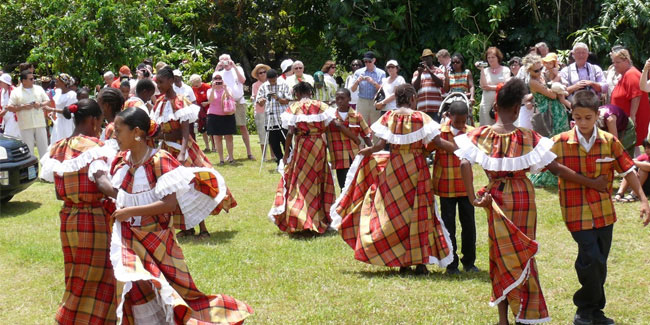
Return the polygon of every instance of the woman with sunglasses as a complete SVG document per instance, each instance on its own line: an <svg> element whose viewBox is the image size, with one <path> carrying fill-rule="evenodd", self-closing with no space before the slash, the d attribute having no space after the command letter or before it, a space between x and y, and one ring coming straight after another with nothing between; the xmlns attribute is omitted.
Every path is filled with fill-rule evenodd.
<svg viewBox="0 0 650 325"><path fill-rule="evenodd" d="M471 110L475 102L475 88L471 71L465 67L464 57L459 53L454 53L451 58L451 71L447 70L445 71L444 90L445 93L454 92L460 92L466 95L469 99L469 105ZM468 115L470 121L470 125L474 125L473 115L470 111Z"/></svg>
<svg viewBox="0 0 650 325"><path fill-rule="evenodd" d="M529 88L534 98L539 113L543 113L551 109L552 121L551 134L545 135L550 137L570 129L568 121L568 116L564 106L558 99L558 94L549 89L547 86L542 73L543 65L541 57L535 54L525 56L523 61L525 70L528 75L527 79ZM556 187L558 183L557 177L548 171L529 176L535 187Z"/></svg>
<svg viewBox="0 0 650 325"><path fill-rule="evenodd" d="M356 106L358 98L358 88L356 91L352 91L351 88L354 83L355 83L356 79L354 78L354 74L357 70L363 66L363 64L360 60L356 59L352 61L351 66L350 66L352 70L351 72L346 79L344 87L345 88L349 90L351 94L351 99L349 103L350 107L351 107L356 110Z"/></svg>

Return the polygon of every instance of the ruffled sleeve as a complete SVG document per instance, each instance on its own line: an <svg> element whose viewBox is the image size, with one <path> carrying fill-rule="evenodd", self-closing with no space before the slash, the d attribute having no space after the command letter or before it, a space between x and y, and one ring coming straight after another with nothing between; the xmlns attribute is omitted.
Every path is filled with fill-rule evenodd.
<svg viewBox="0 0 650 325"><path fill-rule="evenodd" d="M417 112L412 115L419 114L422 118L422 127L417 130L404 134L400 134L395 130L396 126L393 120L397 115L390 111L383 116L376 122L372 124L371 128L375 136L385 140L389 143L392 144L404 145L414 143L418 141L422 141L426 144L432 141L435 137L440 135L440 125L429 117L428 115Z"/></svg>
<svg viewBox="0 0 650 325"><path fill-rule="evenodd" d="M467 159L471 164L477 163L484 169L490 171L516 171L530 169L530 173L537 173L541 171L557 157L551 150L554 143L551 139L544 137L540 137L535 147L530 151L518 157L491 157L482 150L469 138L467 134L461 134L453 138L458 148L454 153L461 159Z"/></svg>
<svg viewBox="0 0 650 325"><path fill-rule="evenodd" d="M91 181L95 182L93 174L98 171L109 171L107 161L116 155L112 149L105 146L97 146L84 152L78 156L72 159L67 159L62 162L51 157L51 152L49 152L41 158L41 173L40 177L45 180L50 182L54 182L54 174L62 176L66 173L76 172L87 166L89 166L88 176Z"/></svg>
<svg viewBox="0 0 650 325"><path fill-rule="evenodd" d="M291 126L296 126L296 124L302 122L306 123L310 123L323 122L325 127L335 118L336 108L334 107L330 107L323 103L320 103L321 109L318 114L304 114L300 111L299 107L300 103L296 103L289 108L281 114L283 128L287 128Z"/></svg>
<svg viewBox="0 0 650 325"><path fill-rule="evenodd" d="M170 121L175 120L181 122L188 121L186 122L193 123L198 119L198 115L200 111L200 107L194 104L188 104L181 99L177 98L177 100L183 107L174 107L175 103L169 100L164 100L162 104L160 104L164 107L160 107L152 112L152 118L159 124L166 123Z"/></svg>

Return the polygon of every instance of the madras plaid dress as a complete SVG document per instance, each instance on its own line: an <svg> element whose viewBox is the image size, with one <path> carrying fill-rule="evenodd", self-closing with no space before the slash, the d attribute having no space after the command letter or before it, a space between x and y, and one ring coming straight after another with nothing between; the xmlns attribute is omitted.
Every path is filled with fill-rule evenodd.
<svg viewBox="0 0 650 325"><path fill-rule="evenodd" d="M389 111L372 126L374 134L390 143L390 152L379 152L367 157L357 156L349 172L345 187L333 207L331 213L336 220L340 219L339 231L344 240L355 252L354 259L374 265L397 267L421 264L437 264L444 267L453 261L452 244L444 224L435 211L435 202L432 190L430 173L425 159L425 145L439 135L439 125L423 112L414 112L406 114Z"/></svg>
<svg viewBox="0 0 650 325"><path fill-rule="evenodd" d="M566 166L572 170L590 178L596 178L602 175L606 176L609 182L608 191L603 193L563 179L559 179L559 196L562 213L566 226L570 232L606 227L616 222L616 215L611 195L613 189L614 171L624 175L633 171L634 162L625 151L620 141L615 138L612 134L597 128L597 138L588 153L580 144L576 132L580 132L575 128L552 137L555 143L552 149L557 156L556 161Z"/></svg>
<svg viewBox="0 0 650 325"><path fill-rule="evenodd" d="M295 127L294 143L289 160L277 188L274 203L268 215L270 220L276 224L280 230L289 233L308 231L324 233L331 224L330 209L335 197L335 190L331 171L327 161L327 147L323 135L334 116L334 108L330 108L325 104L315 100L303 100L293 104L281 115L283 124L290 127Z"/></svg>
<svg viewBox="0 0 650 325"><path fill-rule="evenodd" d="M137 169L129 165L126 155L119 155L113 163L111 170L113 184L118 188L117 204L118 208L149 204L160 200L167 195L176 194L178 206L175 212L152 216L133 217L128 221L114 223L111 241L111 258L116 279L117 315L119 321L132 325L135 319L143 317L151 317L159 322L183 324L224 323L240 323L253 312L250 306L227 295L207 295L198 290L185 263L182 251L175 238L172 219L179 213L194 212L204 204L200 202L193 206L186 206L186 198L200 179L190 168L183 167L171 154L159 149ZM206 216L211 209L199 211Z"/></svg>
<svg viewBox="0 0 650 325"><path fill-rule="evenodd" d="M462 197L467 196L460 169L460 160L455 154L439 149L431 141L427 146L427 151L435 151L434 161L432 175L432 182L434 194L443 197ZM454 136L451 129L451 121L448 120L440 126L441 138L449 141L453 141ZM463 134L471 131L475 128L466 124L464 130L460 130L459 134Z"/></svg>
<svg viewBox="0 0 650 325"><path fill-rule="evenodd" d="M349 168L354 158L359 153L359 146L353 140L349 138L332 123L329 124L327 134L329 154L333 169L342 169ZM357 113L353 108L349 108L347 115L342 124L358 137L368 138L371 134L371 131L361 114ZM342 119L337 109L335 118Z"/></svg>
<svg viewBox="0 0 650 325"><path fill-rule="evenodd" d="M57 198L64 202L60 212L61 225L60 232L65 268L65 290L61 305L56 312L56 321L60 324L103 324L116 322L115 307L115 281L109 256L110 234L110 214L105 211L102 205L103 195L98 189L91 175L100 170L109 171L101 141L96 138L80 135L63 139L52 145L48 154L41 159L41 178L54 181Z"/></svg>
<svg viewBox="0 0 650 325"><path fill-rule="evenodd" d="M489 126L483 126L466 134L456 136L454 140L459 148L455 153L458 157L481 165L486 172L490 181L488 185L480 190L478 195L491 194L493 201L492 208L485 208L488 216L490 271L492 290L490 305L494 306L506 299L518 323L538 323L551 321L539 281L534 256L539 248L535 241L536 233L536 209L533 185L526 175L528 171L539 172L557 157L551 151L554 142L529 129L519 128L507 134L498 134Z"/></svg>

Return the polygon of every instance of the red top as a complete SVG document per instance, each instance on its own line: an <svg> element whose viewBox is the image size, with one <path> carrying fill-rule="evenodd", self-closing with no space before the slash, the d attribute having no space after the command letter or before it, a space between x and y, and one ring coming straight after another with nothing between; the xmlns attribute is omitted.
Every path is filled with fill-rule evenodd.
<svg viewBox="0 0 650 325"><path fill-rule="evenodd" d="M648 126L650 122L650 103L648 98L648 94L642 91L639 86L641 72L633 66L622 77L613 91L611 97L611 104L615 105L621 108L630 117L630 108L632 99L640 96L641 98L637 112L635 121L637 140L637 146L643 145L643 140L647 137L648 131Z"/></svg>
<svg viewBox="0 0 650 325"><path fill-rule="evenodd" d="M208 99L208 92L207 92L211 87L209 84L205 83L201 83L201 86L196 88L192 87L193 90L195 95L197 104L203 108L203 107L202 103L207 101Z"/></svg>

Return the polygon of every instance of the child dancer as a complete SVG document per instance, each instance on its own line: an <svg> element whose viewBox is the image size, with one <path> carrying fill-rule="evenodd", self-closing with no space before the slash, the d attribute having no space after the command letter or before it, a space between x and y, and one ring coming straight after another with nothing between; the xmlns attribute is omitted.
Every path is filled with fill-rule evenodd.
<svg viewBox="0 0 650 325"><path fill-rule="evenodd" d="M144 322L156 324L167 323L239 323L252 313L252 309L246 304L226 295L206 295L199 291L192 279L180 248L174 236L172 219L181 216L187 224L196 224L213 211L221 208L227 193L227 188L222 177L212 168L185 168L167 151L148 147L144 138L154 136L157 127L142 109L130 108L119 113L115 121L116 138L122 152L118 155L111 166L112 184L118 191L116 201L117 210L112 214L115 219L111 241L111 259L116 280L117 310L118 321L124 321L130 324Z"/></svg>
<svg viewBox="0 0 650 325"><path fill-rule="evenodd" d="M73 113L75 127L72 135L51 145L48 152L41 160L41 179L55 183L57 199L64 201L60 213L61 223L60 232L65 268L65 291L61 306L57 309L56 320L59 324L115 323L116 319L114 299L115 281L109 257L110 229L110 214L103 208L102 201L106 196L115 196L115 192L108 177L109 164L107 157L115 155L97 139L103 120L99 105L92 99L83 99L77 103L64 108L60 118L70 119Z"/></svg>
<svg viewBox="0 0 650 325"><path fill-rule="evenodd" d="M572 170L590 177L606 176L607 182L607 191L600 193L569 180L559 180L559 196L563 217L567 227L578 246L578 253L575 263L575 268L581 287L572 297L577 309L574 319L575 325L600 324L614 324L613 320L605 316L603 310L606 302L604 289L607 273L607 260L611 246L613 230L613 224L617 221L611 196L614 170L623 175L630 186L640 198L644 226L650 222L650 208L637 176L634 172L634 163L618 140L613 135L595 127L598 117L598 108L600 101L597 95L587 90L574 93L572 116L576 124L573 129L555 136L552 150L557 156L556 161L565 165Z"/></svg>

